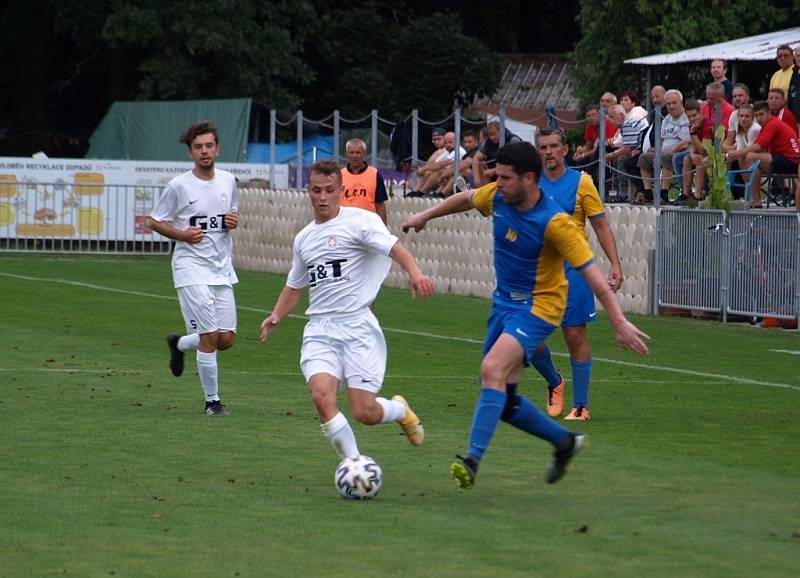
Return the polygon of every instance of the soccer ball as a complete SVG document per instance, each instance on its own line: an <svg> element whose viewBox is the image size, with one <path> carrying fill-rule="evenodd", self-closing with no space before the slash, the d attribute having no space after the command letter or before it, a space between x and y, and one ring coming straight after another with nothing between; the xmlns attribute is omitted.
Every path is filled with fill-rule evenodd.
<svg viewBox="0 0 800 578"><path fill-rule="evenodd" d="M339 493L345 498L358 500L373 498L378 494L382 486L383 472L379 464L370 457L363 455L353 458L345 458L338 466L335 472L335 485Z"/></svg>

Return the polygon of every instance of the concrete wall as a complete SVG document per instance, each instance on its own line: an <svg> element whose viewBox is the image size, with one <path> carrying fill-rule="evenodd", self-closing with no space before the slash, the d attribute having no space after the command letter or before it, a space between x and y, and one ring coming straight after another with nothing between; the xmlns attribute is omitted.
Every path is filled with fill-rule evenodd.
<svg viewBox="0 0 800 578"><path fill-rule="evenodd" d="M445 217L429 223L423 232L403 234L400 227L405 218L433 204L435 200L412 198L393 198L387 204L389 228L415 256L424 272L434 280L437 292L490 298L493 288L491 219L485 218L475 211ZM306 193L293 190L241 189L240 194L240 225L235 232L235 264L238 269L286 274L291 266L291 249L294 235L312 219L312 211ZM655 228L657 211L653 208L610 205L607 210L617 241L625 278L622 288L617 294L619 302L625 312L648 313L650 300L649 261L655 245ZM394 265L384 285L392 287L407 287L407 281L402 269ZM589 226L590 243L600 266L607 272L608 262Z"/></svg>

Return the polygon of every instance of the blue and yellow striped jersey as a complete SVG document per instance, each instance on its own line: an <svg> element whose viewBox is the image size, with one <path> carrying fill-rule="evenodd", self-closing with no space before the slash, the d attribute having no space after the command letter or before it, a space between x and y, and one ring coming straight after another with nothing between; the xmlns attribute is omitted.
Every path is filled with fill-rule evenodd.
<svg viewBox="0 0 800 578"><path fill-rule="evenodd" d="M590 176L569 168L559 178L551 181L543 174L540 178L539 185L542 191L555 199L565 212L571 215L576 224L583 232L585 237L588 238L585 228L587 218L592 219L605 217L604 205Z"/></svg>
<svg viewBox="0 0 800 578"><path fill-rule="evenodd" d="M531 313L555 325L560 324L566 306L567 286L564 270L565 258L575 269L580 269L593 262L593 256L586 239L574 222L553 199L544 194L534 207L525 211L520 211L504 203L494 182L475 190L473 204L484 216L493 216L494 250L494 261L496 281L495 295L506 300L531 304Z"/></svg>

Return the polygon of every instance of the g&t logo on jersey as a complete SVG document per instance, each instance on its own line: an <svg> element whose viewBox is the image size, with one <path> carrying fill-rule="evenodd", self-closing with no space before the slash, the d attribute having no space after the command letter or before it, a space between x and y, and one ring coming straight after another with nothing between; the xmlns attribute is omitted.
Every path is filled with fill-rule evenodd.
<svg viewBox="0 0 800 578"><path fill-rule="evenodd" d="M224 222L224 214L220 214L211 216L201 215L195 215L190 218L190 226L198 227L206 233L219 232L224 232L227 228Z"/></svg>
<svg viewBox="0 0 800 578"><path fill-rule="evenodd" d="M309 287L314 287L321 285L349 280L349 276L343 276L342 271L342 265L347 262L347 259L338 259L327 261L323 264L311 264L307 266L309 278Z"/></svg>

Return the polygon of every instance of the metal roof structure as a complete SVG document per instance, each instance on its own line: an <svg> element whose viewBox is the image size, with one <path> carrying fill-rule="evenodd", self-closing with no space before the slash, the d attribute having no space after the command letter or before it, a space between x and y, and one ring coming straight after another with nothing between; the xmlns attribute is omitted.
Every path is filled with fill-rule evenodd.
<svg viewBox="0 0 800 578"><path fill-rule="evenodd" d="M663 65L706 61L716 58L723 59L730 62L743 61L767 61L774 60L778 47L785 44L794 48L800 45L800 26L788 29L752 36L740 38L724 42L693 48L671 53L664 53L624 60L625 64L648 65Z"/></svg>

